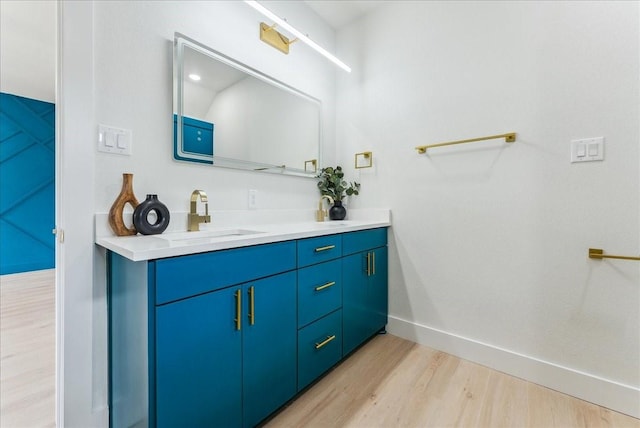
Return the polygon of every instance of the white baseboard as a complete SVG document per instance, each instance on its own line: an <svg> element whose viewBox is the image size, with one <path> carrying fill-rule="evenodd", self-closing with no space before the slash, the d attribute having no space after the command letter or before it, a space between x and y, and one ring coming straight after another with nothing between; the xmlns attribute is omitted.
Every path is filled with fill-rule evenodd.
<svg viewBox="0 0 640 428"><path fill-rule="evenodd" d="M535 358L430 327L413 323L390 315L386 331L392 334L502 372L590 402L640 419L640 388L623 384Z"/></svg>

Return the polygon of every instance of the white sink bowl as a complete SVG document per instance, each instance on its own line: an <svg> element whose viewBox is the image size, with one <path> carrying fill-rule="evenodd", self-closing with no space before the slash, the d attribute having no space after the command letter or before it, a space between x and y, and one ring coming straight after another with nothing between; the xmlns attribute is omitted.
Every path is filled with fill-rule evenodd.
<svg viewBox="0 0 640 428"><path fill-rule="evenodd" d="M261 231L242 229L228 229L226 230L221 230L199 231L187 232L171 233L163 235L155 235L155 237L177 244L183 244L187 245L203 243L208 243L217 240L242 236L247 236L265 233Z"/></svg>

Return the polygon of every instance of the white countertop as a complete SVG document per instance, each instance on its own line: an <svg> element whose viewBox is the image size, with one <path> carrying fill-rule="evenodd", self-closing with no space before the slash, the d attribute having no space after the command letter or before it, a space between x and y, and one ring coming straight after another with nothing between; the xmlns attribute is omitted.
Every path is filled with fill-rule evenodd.
<svg viewBox="0 0 640 428"><path fill-rule="evenodd" d="M312 221L299 221L298 216L290 213L279 218L271 213L261 219L255 215L245 217L243 222L233 222L231 218L243 218L241 214L232 215L212 212L212 223L200 225L201 232L189 232L175 228L160 235L115 236L103 224L106 220L104 214L96 214L96 244L133 261L141 261L262 244L383 227L391 226L390 212L387 208L375 210L351 210L347 220L318 222ZM176 216L179 224L182 220L181 215L172 213L172 222ZM216 217L222 217L221 222L215 223ZM305 210L301 218L307 218L308 214Z"/></svg>

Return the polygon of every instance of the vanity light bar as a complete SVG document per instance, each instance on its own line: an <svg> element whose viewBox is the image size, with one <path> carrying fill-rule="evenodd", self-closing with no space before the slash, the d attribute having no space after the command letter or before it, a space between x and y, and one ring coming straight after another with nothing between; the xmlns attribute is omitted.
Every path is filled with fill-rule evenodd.
<svg viewBox="0 0 640 428"><path fill-rule="evenodd" d="M313 41L308 37L292 26L283 19L279 17L256 1L250 0L245 0L246 3L261 13L266 17L275 22L280 27L291 33L299 40L303 42L349 73L351 72L351 68L326 50Z"/></svg>

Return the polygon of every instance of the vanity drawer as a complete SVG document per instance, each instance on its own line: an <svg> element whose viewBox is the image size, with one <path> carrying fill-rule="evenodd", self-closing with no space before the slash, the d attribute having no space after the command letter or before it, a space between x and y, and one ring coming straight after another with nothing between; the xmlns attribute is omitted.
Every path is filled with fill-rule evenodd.
<svg viewBox="0 0 640 428"><path fill-rule="evenodd" d="M298 258L298 267L308 266L314 264L338 258L342 256L342 235L338 234L336 235L330 235L298 240L297 254Z"/></svg>
<svg viewBox="0 0 640 428"><path fill-rule="evenodd" d="M342 357L342 310L338 310L301 329L298 333L298 392L304 388L319 376L338 362Z"/></svg>
<svg viewBox="0 0 640 428"><path fill-rule="evenodd" d="M298 328L302 327L331 312L342 307L342 259L337 259L332 261L326 262L303 268L298 270Z"/></svg>
<svg viewBox="0 0 640 428"><path fill-rule="evenodd" d="M155 304L157 305L219 289L241 283L295 269L296 257L296 245L294 241L283 242L196 254L157 260L149 263L149 276L155 279L156 288Z"/></svg>
<svg viewBox="0 0 640 428"><path fill-rule="evenodd" d="M378 228L374 229L345 233L343 236L343 254L346 255L352 254L387 245L387 228Z"/></svg>

